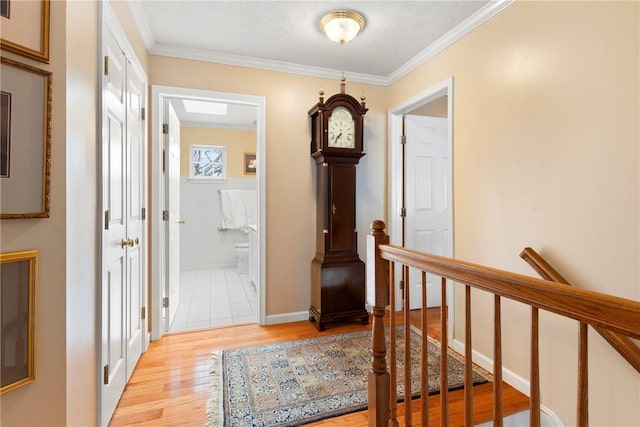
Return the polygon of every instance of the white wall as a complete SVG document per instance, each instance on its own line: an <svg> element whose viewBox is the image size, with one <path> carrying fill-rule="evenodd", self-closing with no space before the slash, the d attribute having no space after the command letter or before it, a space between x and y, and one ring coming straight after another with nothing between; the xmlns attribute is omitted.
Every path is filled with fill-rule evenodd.
<svg viewBox="0 0 640 427"><path fill-rule="evenodd" d="M221 223L221 197L218 190L225 189L256 189L256 178L230 178L224 183L200 182L194 182L183 176L181 180L181 216L185 223L181 225L180 244L180 255L181 271L196 270L216 268L235 268L237 261L237 257L234 244L248 241L248 234L235 230L221 231L217 229Z"/></svg>

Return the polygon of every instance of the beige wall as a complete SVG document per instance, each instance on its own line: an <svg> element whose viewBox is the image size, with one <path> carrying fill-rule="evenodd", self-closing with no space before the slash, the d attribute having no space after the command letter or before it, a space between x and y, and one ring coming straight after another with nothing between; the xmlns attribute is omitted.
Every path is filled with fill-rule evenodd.
<svg viewBox="0 0 640 427"><path fill-rule="evenodd" d="M66 9L64 2L52 2L50 9L51 18L50 63L45 64L3 51L2 55L53 73L52 135L51 144L51 195L50 219L1 220L0 249L2 253L35 249L39 250L39 281L36 285L36 336L35 381L0 396L1 413L0 422L1 426L24 425L66 425L66 413L66 279L66 183L65 113L66 103L65 63L67 58L65 49ZM38 402L38 407L34 407L34 402Z"/></svg>
<svg viewBox="0 0 640 427"><path fill-rule="evenodd" d="M536 274L517 256L524 246L532 246L551 262L564 276L582 288L601 291L636 300L640 299L639 122L639 71L640 39L638 2L517 2L391 87L388 107L392 107L449 76L454 76L454 148L455 258L531 275ZM590 396L592 425L639 425L640 376L606 345L597 334L590 333ZM544 314L541 319L542 402L555 411L566 425L575 425L576 345L577 324ZM503 315L505 366L528 379L528 332L530 313L517 303L505 304ZM474 347L491 358L492 298L474 293ZM457 314L457 326L463 325L461 315ZM460 327L455 338L464 339Z"/></svg>
<svg viewBox="0 0 640 427"><path fill-rule="evenodd" d="M97 175L96 171L97 149L96 131L98 31L98 3L51 1L51 15L50 64L37 63L3 51L3 55L53 72L53 108L51 174L51 216L47 219L21 220L2 220L0 250L6 252L37 248L40 252L39 282L37 286L36 329L36 381L0 396L0 426L88 426L97 424L97 342L100 338L96 329L97 301L97 238L96 231ZM143 45L124 2L114 2L113 6L139 56L140 61L146 68L147 54L138 48Z"/></svg>
<svg viewBox="0 0 640 427"><path fill-rule="evenodd" d="M455 78L454 138L455 253L458 258L532 275L516 254L527 244L540 251L570 280L587 288L635 299L640 297L640 247L639 56L639 3L518 2L389 88L347 83L348 93L367 95L366 155L358 167L358 227L361 241L372 218L385 217L386 111L452 74ZM37 381L1 396L1 425L92 425L96 419L96 340L95 220L96 180L95 86L97 46L97 5L92 2L55 2L51 4L51 63L47 66L6 52L2 54L54 72L51 215L48 219L2 220L1 252L40 249L40 282L37 290ZM306 311L309 304L309 266L315 250L311 237L315 226L314 166L309 157L309 126L306 112L317 100L317 90L322 86L329 95L339 90L337 81L147 55L124 1L112 4L152 83L265 96L267 105L267 233L267 315ZM591 425L640 425L638 375L592 333L591 390ZM548 316L542 316L542 401L557 412L567 426L575 423L574 408L576 325ZM529 340L516 325L528 326L529 312L517 304L505 304L505 364L519 375L528 377L524 354ZM474 346L484 354L491 355L490 325L484 320L487 297L475 295Z"/></svg>
<svg viewBox="0 0 640 427"><path fill-rule="evenodd" d="M253 130L239 130L208 128L201 128L182 126L180 136L181 154L181 176L189 177L190 157L190 145L213 145L226 147L227 162L226 167L226 174L227 178L245 177L253 177L256 175L244 175L244 153L256 153L256 132Z"/></svg>
<svg viewBox="0 0 640 427"><path fill-rule="evenodd" d="M317 78L152 55L150 61L150 82L154 85L172 86L262 96L266 98L266 151L263 158L266 163L266 306L267 317L308 311L310 300L310 265L315 253L314 231L315 227L315 166L310 157L310 128L307 110L318 101L318 89L323 88L328 95L339 91L339 81ZM358 98L364 91L369 109L365 120L366 156L362 159L357 171L358 189L358 224L361 258L365 257L364 238L372 219L384 216L384 172L386 117L386 88L347 82L347 92Z"/></svg>
<svg viewBox="0 0 640 427"><path fill-rule="evenodd" d="M417 108L407 114L413 115L444 118L447 118L448 110L448 96L442 96L429 103Z"/></svg>

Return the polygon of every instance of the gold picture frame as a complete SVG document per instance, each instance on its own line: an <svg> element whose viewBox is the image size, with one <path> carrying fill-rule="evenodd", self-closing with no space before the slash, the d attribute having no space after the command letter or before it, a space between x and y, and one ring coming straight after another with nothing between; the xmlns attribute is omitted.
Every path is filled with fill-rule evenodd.
<svg viewBox="0 0 640 427"><path fill-rule="evenodd" d="M254 153L244 153L244 174L247 175L255 175L256 173L257 165L257 161L256 154Z"/></svg>
<svg viewBox="0 0 640 427"><path fill-rule="evenodd" d="M8 114L0 114L0 163L2 192L0 194L0 219L48 218L50 210L51 129L52 111L52 73L2 56L0 75L0 93L2 102L9 105L4 111Z"/></svg>
<svg viewBox="0 0 640 427"><path fill-rule="evenodd" d="M33 250L0 254L0 290L1 294L0 317L0 394L4 393L29 383L35 380L35 297L38 267L38 250Z"/></svg>
<svg viewBox="0 0 640 427"><path fill-rule="evenodd" d="M50 14L50 0L32 1L0 0L0 35L0 44L1 48L44 63L49 63Z"/></svg>

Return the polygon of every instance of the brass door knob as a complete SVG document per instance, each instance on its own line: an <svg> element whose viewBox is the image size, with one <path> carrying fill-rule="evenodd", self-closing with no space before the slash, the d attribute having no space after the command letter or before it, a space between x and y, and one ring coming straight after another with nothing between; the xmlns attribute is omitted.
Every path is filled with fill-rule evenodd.
<svg viewBox="0 0 640 427"><path fill-rule="evenodd" d="M185 221L182 219L181 219L177 222L180 224L185 224Z"/></svg>
<svg viewBox="0 0 640 427"><path fill-rule="evenodd" d="M121 244L121 248L125 248L126 246L133 247L134 245L134 243L132 239L122 239Z"/></svg>

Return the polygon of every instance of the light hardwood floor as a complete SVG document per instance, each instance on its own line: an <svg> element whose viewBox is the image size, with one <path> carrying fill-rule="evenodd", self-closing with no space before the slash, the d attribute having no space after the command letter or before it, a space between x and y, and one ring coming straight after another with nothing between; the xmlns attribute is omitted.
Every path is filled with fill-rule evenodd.
<svg viewBox="0 0 640 427"><path fill-rule="evenodd" d="M160 340L152 343L149 349L141 358L121 398L109 426L204 426L206 422L205 408L209 390L209 369L212 350L236 348L361 330L371 328L357 323L329 324L324 332L318 332L312 322L304 321L261 327L254 324L167 335ZM492 403L492 384L485 384L474 387L474 418L477 423L491 419ZM367 412L365 411L320 421L309 425L320 426L362 427L368 425ZM503 392L506 415L528 408L528 398L506 384ZM462 392L449 393L450 409L450 425L462 425ZM439 340L439 309L429 310L428 334ZM431 426L439 421L439 411L435 409L430 413ZM430 407L439 408L439 395L430 396ZM419 313L412 313L412 324L419 326ZM404 408L399 404L398 412L403 423ZM414 415L414 425L419 425L418 416ZM417 403L413 404L414 412L421 406Z"/></svg>

